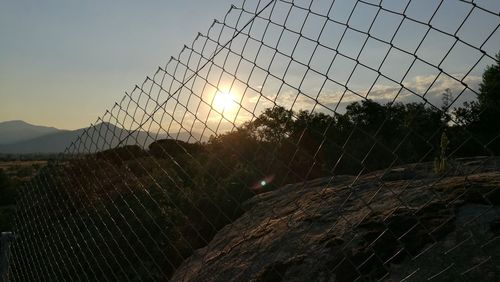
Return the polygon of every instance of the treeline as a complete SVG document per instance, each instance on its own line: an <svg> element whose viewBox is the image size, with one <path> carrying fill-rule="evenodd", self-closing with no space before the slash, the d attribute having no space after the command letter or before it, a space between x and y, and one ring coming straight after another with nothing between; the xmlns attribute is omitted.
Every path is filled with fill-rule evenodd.
<svg viewBox="0 0 500 282"><path fill-rule="evenodd" d="M244 166L247 170L257 166L262 178L271 173L277 185L335 174L355 174L385 168L391 165L430 161L446 156L451 158L484 155L500 155L500 66L498 62L485 70L476 101L466 103L462 106L453 106L454 96L448 89L444 94L441 108L424 103L396 103L382 104L369 100L353 103L347 106L344 114L310 113L306 111L294 112L278 106L267 110L253 121L245 124L236 131L213 138L204 147L220 161L219 165L228 164L229 171L224 171L223 175L232 175L235 168Z"/></svg>

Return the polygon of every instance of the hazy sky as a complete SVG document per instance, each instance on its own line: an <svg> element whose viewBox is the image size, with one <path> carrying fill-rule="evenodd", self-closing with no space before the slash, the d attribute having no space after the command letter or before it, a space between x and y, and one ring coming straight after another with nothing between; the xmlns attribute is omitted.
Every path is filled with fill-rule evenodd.
<svg viewBox="0 0 500 282"><path fill-rule="evenodd" d="M431 103L439 103L441 93L447 88L458 94L463 88L462 84L440 74L435 68L424 62L438 63L445 72L477 89L482 69L494 62L463 42L470 44L493 54L500 50L500 30L488 37L500 23L499 17L485 12L463 1L447 0L438 8L438 0L413 0L404 13L408 18L427 23L435 10L431 24L442 32L431 30L417 51L416 47L429 27L400 16L408 0L385 0L380 3L387 10L378 11L379 0L366 0L376 6L349 0L336 0L324 29L325 18L306 12L309 0L296 1L293 7L285 0L279 0L270 6L225 49L214 57L214 64L210 64L193 79L191 89L204 100L198 108L186 88L181 91L180 102L204 119L217 123L221 115L207 116L210 102L219 88L233 87L232 92L250 112L240 112L237 120L251 119L251 113L271 106L270 99L293 109L311 109L317 102L303 95L295 99L298 89L331 109L335 108L346 85L357 94L365 95L373 83L369 98L389 102L401 88L397 82L401 81L407 88L418 93L427 93ZM87 126L123 97L124 91L131 92L135 84L141 84L147 75L152 76L159 66L164 66L170 56L176 57L184 44L190 45L198 32L207 33L213 18L222 19L231 4L231 0L204 1L200 0L166 1L44 1L2 0L0 14L0 120L22 119L33 123L71 129ZM196 119L186 115L186 110L171 103L166 105L164 111L188 125ZM227 17L228 27L241 26L253 16L234 9ZM230 39L234 29L228 28L221 33L222 25L216 25L210 29L209 38L223 43ZM310 10L320 15L328 12L331 0L315 0ZM477 5L498 13L500 9L500 0L480 0ZM194 48L209 58L213 49L202 45L207 39L203 37L195 41ZM319 90L326 77L304 67L300 63L308 64L316 72L324 73L335 56L328 74L330 80ZM181 54L181 62L196 68L188 52ZM360 98L349 92L341 101L342 106ZM399 100L404 102L417 100L406 91L402 91ZM237 81L227 73L220 79L217 65L225 67L227 72L235 74ZM410 68L413 57L404 52L416 53L420 59ZM322 47L318 43L338 50L339 55ZM267 68L277 77L265 79ZM182 80L181 66L175 73L175 78ZM247 1L245 9L252 10L254 1ZM456 34L463 41L456 43L450 34ZM389 79L377 77L377 68ZM403 52L390 48L389 40ZM356 56L368 68L355 63ZM145 88L154 89L155 85L145 83ZM409 67L411 72L403 79L403 75ZM246 59L238 65L239 55ZM160 92L160 98L166 98L168 94ZM301 32L305 38L300 38L295 32ZM468 19L460 26L472 8ZM371 34L369 38L358 30ZM380 64L388 51L386 61ZM294 60L287 69L290 58ZM251 61L257 66L253 71ZM261 1L261 6L270 1ZM283 26L287 29L282 36Z"/></svg>
<svg viewBox="0 0 500 282"><path fill-rule="evenodd" d="M86 126L123 96L124 91L129 91L136 84L144 80L145 76L154 72L158 66L164 66L170 56L175 56L184 44L191 42L199 31L205 31L214 18L223 17L233 0L219 0L215 1L197 0L118 1L100 0L79 1L73 0L0 0L0 121L20 119L37 124L51 125L60 128L72 129Z"/></svg>

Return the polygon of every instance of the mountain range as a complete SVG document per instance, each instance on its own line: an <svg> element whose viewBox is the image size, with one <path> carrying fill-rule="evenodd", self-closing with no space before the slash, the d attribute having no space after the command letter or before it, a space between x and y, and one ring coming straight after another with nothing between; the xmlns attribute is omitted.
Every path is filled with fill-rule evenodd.
<svg viewBox="0 0 500 282"><path fill-rule="evenodd" d="M12 121L0 122L0 145L10 144L19 142L40 137L44 135L55 133L61 130L53 127L41 126L30 124L20 120L14 120Z"/></svg>
<svg viewBox="0 0 500 282"><path fill-rule="evenodd" d="M43 154L60 153L64 152L66 148L87 130L92 137L89 136L87 142L80 142L80 152L93 152L100 151L122 145L138 145L146 149L155 140L168 138L168 134L161 134L155 138L156 133L149 133L145 131L130 131L114 125L110 123L100 123L87 128L83 128L74 130L63 130L52 127L35 125L19 120L0 122L0 154ZM182 132L178 134L170 134L173 136L177 136L177 140L188 141L190 134L186 132ZM120 143L120 140L125 140L125 142Z"/></svg>

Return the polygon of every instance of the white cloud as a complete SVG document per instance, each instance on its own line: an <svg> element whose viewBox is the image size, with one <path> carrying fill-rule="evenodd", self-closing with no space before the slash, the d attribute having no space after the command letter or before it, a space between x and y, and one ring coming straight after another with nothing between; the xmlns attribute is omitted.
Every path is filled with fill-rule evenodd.
<svg viewBox="0 0 500 282"><path fill-rule="evenodd" d="M373 88L368 92L369 89L359 90L355 92L349 90L339 89L334 90L330 89L324 89L317 99L319 103L323 104L331 110L335 109L336 105L340 102L339 112L342 112L345 105L368 98L381 103L392 102L396 97L396 102L401 102L405 103L412 102L424 102L422 96L430 103L436 106L440 106L442 94L448 89L456 96L461 95L455 104L457 106L466 100L474 99L475 95L471 89L477 92L481 78L480 76L467 76L463 81L467 84L467 88L459 82L448 76L442 75L438 77L430 75L417 76L403 82L402 86L395 83L391 85L385 84L375 84ZM293 109L311 109L317 101L304 95L297 96L297 90L287 90L281 92L277 99L277 103L286 107L291 107L293 104ZM452 77L463 77L463 74L453 74Z"/></svg>

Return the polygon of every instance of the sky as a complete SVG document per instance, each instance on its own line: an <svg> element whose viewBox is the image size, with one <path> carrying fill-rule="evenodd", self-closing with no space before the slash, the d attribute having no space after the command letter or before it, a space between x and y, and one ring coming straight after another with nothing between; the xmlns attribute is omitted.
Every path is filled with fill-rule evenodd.
<svg viewBox="0 0 500 282"><path fill-rule="evenodd" d="M341 112L347 104L365 97L382 102L392 101L396 97L398 102L422 101L410 92L424 94L431 104L439 106L441 95L448 88L457 96L464 90L461 80L477 91L484 68L495 62L483 55L480 49L492 55L500 50L499 12L500 2L496 0L476 1L477 5L498 14L493 15L473 7L466 1L446 0L439 6L440 1L428 0L411 1L405 9L408 0L367 0L363 3L350 0L336 0L332 8L329 0L295 1L278 0L267 6L268 1L234 1L237 8L226 14L232 1L227 0L207 1L48 1L2 1L0 16L0 121L17 119L68 129L85 127L109 109L112 117L128 128L140 126L146 129L161 126L167 130L188 129L210 125L210 130L217 131L223 121L231 128L231 122L240 123L251 119L265 108L278 104L294 110ZM472 98L472 92L466 89L457 104ZM147 93L160 103L161 110L145 98ZM132 118L120 116L120 109L127 109ZM156 113L151 122L142 118L149 113ZM171 55L179 59L165 66ZM213 17L225 23L211 25ZM229 43L223 48L217 47L214 42ZM115 101L121 103L119 107L112 107ZM184 43L191 48L182 49ZM130 95L122 99L125 91ZM144 81L146 75L153 79ZM167 98L174 92L174 99ZM419 59L413 62L415 53ZM438 65L446 74L439 72ZM199 31L203 36L195 37Z"/></svg>
<svg viewBox="0 0 500 282"><path fill-rule="evenodd" d="M137 84L143 81L146 75L153 73L158 66L164 66L170 56L174 56L187 44L194 39L198 31L206 30L214 18L221 18L231 5L231 0L207 1L203 0L155 1L121 1L99 0L82 1L70 0L0 0L0 121L21 120L36 124L53 126L64 129L74 129L87 126Z"/></svg>

